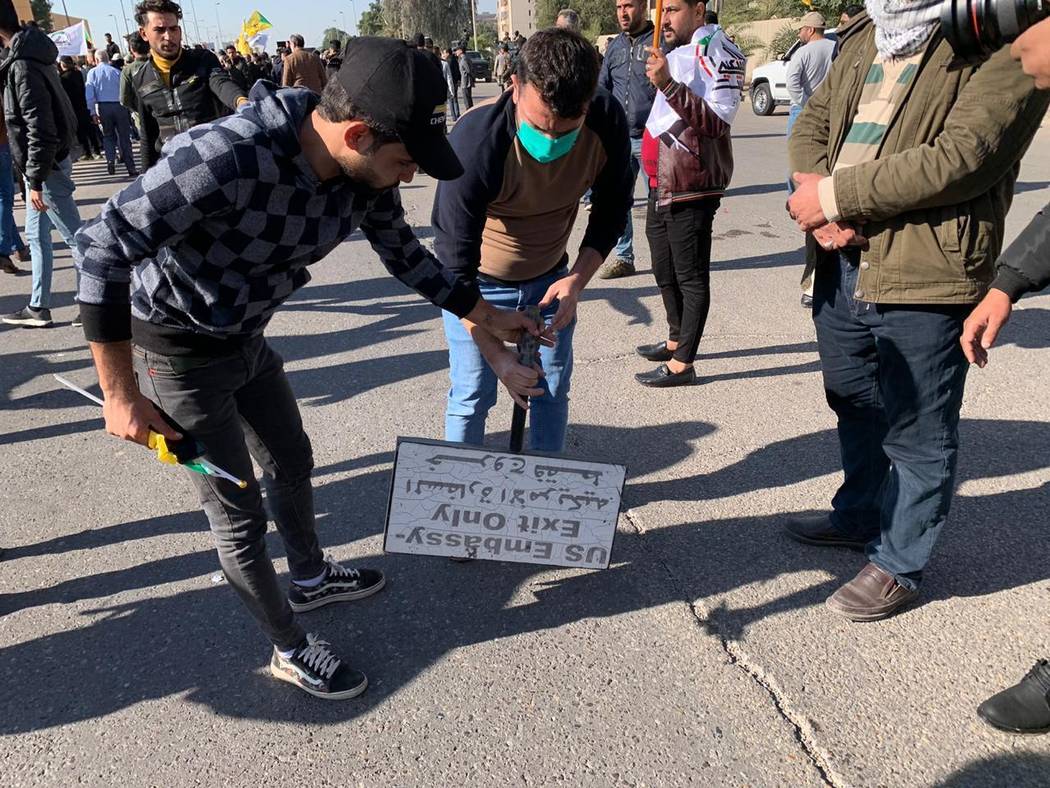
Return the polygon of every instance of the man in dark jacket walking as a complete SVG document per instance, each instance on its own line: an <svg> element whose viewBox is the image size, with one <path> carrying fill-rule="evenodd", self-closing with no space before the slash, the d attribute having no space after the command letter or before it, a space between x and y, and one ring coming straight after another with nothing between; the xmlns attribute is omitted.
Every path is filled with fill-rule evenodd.
<svg viewBox="0 0 1050 788"><path fill-rule="evenodd" d="M161 148L172 137L197 125L217 119L247 100L246 94L222 67L213 53L205 49L183 49L180 21L182 17L181 6L170 0L145 0L136 6L136 19L140 27L140 35L150 44L151 58L133 77L132 83L137 99L136 107L142 126L141 171L145 171L159 160Z"/></svg>
<svg viewBox="0 0 1050 788"><path fill-rule="evenodd" d="M652 106L656 90L646 75L646 62L648 58L648 48L653 46L653 25L648 16L648 4L643 0L615 0L617 18L622 33L608 43L598 83L611 93L623 106L630 126L631 146L631 166L635 180L640 170L641 142L645 124ZM605 263L597 274L600 279L611 279L634 274L633 224L632 215L628 213L627 225L614 250L614 258Z"/></svg>
<svg viewBox="0 0 1050 788"><path fill-rule="evenodd" d="M60 59L60 76L63 87L74 111L77 122L76 133L78 142L83 152L83 158L90 160L93 156L102 156L102 149L97 127L91 118L86 102L85 81L83 75L77 67L71 57L66 56Z"/></svg>
<svg viewBox="0 0 1050 788"><path fill-rule="evenodd" d="M454 50L458 65L460 76L460 90L462 101L461 111L465 113L473 107L472 91L475 84L475 79L472 72L470 62L466 55L462 45L457 45Z"/></svg>
<svg viewBox="0 0 1050 788"><path fill-rule="evenodd" d="M28 327L46 327L52 324L50 311L53 262L51 231L55 225L69 246L73 248L73 237L81 222L73 194L71 150L75 136L76 118L55 67L58 56L57 48L48 36L36 27L21 28L12 0L0 0L0 38L10 49L10 56L0 66L0 84L3 90L3 106L13 161L26 180L26 232L32 259L32 294L28 307L3 317L3 323Z"/></svg>

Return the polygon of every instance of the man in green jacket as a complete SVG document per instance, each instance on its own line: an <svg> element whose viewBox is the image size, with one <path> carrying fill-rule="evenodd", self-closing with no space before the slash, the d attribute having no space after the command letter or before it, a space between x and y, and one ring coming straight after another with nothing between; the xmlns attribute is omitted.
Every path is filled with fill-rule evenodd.
<svg viewBox="0 0 1050 788"><path fill-rule="evenodd" d="M790 521L788 535L807 544L863 549L869 561L859 574L827 600L830 610L853 621L883 620L917 598L923 572L950 509L958 450L958 424L967 366L959 341L964 319L992 281L1019 165L1050 101L1004 50L980 66L949 68L955 56L939 30L939 0L870 0L864 13L843 30L841 52L827 79L800 115L789 144L797 190L788 203L790 213L807 236L808 257L816 270L814 317L827 401L836 414L845 479L832 500L832 513Z"/></svg>

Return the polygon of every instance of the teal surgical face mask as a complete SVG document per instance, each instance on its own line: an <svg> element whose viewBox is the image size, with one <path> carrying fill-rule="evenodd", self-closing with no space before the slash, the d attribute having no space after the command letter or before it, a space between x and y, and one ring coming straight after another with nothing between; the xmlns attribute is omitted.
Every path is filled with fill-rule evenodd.
<svg viewBox="0 0 1050 788"><path fill-rule="evenodd" d="M517 136L528 153L537 161L544 164L552 162L568 154L577 140L580 132L579 128L557 138L550 138L522 119L518 129Z"/></svg>

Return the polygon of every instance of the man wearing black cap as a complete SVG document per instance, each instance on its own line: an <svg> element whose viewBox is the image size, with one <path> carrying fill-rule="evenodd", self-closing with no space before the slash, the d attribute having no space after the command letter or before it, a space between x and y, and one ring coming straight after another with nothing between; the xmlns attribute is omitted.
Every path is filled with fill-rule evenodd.
<svg viewBox="0 0 1050 788"><path fill-rule="evenodd" d="M360 227L390 272L435 304L482 325L492 336L513 341L528 322L517 312L496 310L480 298L477 287L444 270L406 225L397 186L411 181L418 168L441 180L458 177L463 168L444 137L445 82L424 54L392 39L358 38L348 43L342 68L320 96L304 89L279 89L261 81L252 88L249 103L237 115L200 125L170 140L158 165L107 202L100 215L77 235L76 263L82 277L79 295L86 330L104 394L106 431L126 440L146 444L151 430L177 440L182 430L193 435L205 449L204 458L249 482L245 489L220 479L191 474L212 529L225 575L272 643L271 673L315 696L330 699L352 698L365 690L367 679L335 655L328 643L304 631L294 615L332 602L360 599L381 590L386 581L379 571L346 568L322 553L315 531L310 475L313 465L311 447L279 358L262 334L276 308L310 278L306 266L322 259ZM251 459L261 465L269 510L286 547L292 583L288 593L281 590L264 544L267 519Z"/></svg>

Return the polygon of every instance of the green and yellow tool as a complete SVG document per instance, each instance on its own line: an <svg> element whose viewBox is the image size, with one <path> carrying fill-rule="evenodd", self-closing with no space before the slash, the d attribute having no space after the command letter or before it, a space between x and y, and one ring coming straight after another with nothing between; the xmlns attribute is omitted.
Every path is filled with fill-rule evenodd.
<svg viewBox="0 0 1050 788"><path fill-rule="evenodd" d="M240 479L203 458L205 448L191 436L171 421L163 411L159 411L173 428L184 435L177 441L169 441L163 435L151 430L148 439L148 447L155 452L158 460L166 465L180 465L200 474L225 479L243 489L249 485L245 480ZM52 376L65 387L83 396L100 406L105 405L103 400L59 375Z"/></svg>

